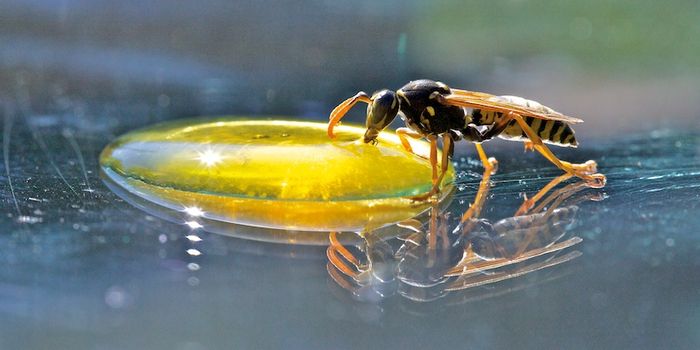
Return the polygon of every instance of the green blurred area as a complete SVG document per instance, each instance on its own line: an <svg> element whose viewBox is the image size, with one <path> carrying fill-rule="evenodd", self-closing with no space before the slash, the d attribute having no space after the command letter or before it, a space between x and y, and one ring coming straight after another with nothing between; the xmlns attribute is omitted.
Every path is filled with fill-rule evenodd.
<svg viewBox="0 0 700 350"><path fill-rule="evenodd" d="M444 72L460 69L474 72L495 67L500 60L523 61L534 59L553 59L587 72L616 73L643 76L700 73L700 1L636 1L632 0L612 1L597 0L585 1L544 1L441 1L425 2L418 5L419 19L411 30L414 46L409 46L412 56L418 59L418 65L431 61Z"/></svg>

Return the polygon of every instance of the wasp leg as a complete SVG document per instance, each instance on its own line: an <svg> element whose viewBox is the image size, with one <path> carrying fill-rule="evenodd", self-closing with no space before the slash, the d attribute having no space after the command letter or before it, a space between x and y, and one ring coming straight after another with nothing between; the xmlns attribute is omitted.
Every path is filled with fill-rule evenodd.
<svg viewBox="0 0 700 350"><path fill-rule="evenodd" d="M542 154L547 159L565 172L572 174L586 181L590 187L601 188L605 186L606 178L602 173L591 174L590 172L595 170L595 161L589 161L583 164L574 164L564 161L559 160L543 142L539 136L535 133L519 114L510 112L505 119L513 119L517 122L533 144L536 150Z"/></svg>
<svg viewBox="0 0 700 350"><path fill-rule="evenodd" d="M400 140L402 145L407 152L415 154L410 143L406 137L407 136L416 139L420 139L424 136L412 130L412 129L405 127L401 127L396 129L396 133Z"/></svg>
<svg viewBox="0 0 700 350"><path fill-rule="evenodd" d="M327 133L330 138L334 138L335 136L333 129L337 125L347 112L358 102L371 103L371 98L364 92L359 92L355 95L347 99L334 108L329 117L329 122L327 130Z"/></svg>
<svg viewBox="0 0 700 350"><path fill-rule="evenodd" d="M525 152L529 151L533 151L535 150L534 145L535 144L529 141L524 141L524 150Z"/></svg>
<svg viewBox="0 0 700 350"><path fill-rule="evenodd" d="M481 144L481 142L491 139L503 132L508 125L509 121L504 118L502 118L491 127L483 132L478 130L475 125L468 125L464 130L467 134L468 139L474 142L479 156L485 169L489 170L493 173L495 173L497 169L497 161L494 157L488 158L486 155Z"/></svg>
<svg viewBox="0 0 700 350"><path fill-rule="evenodd" d="M462 290L466 289L494 283L522 276L529 273L561 264L574 259L582 255L582 253L578 251L573 251L561 256L556 257L544 261L528 265L522 268L509 272L499 272L492 274L475 276L468 278L460 278L448 286L444 291L449 291Z"/></svg>
<svg viewBox="0 0 700 350"><path fill-rule="evenodd" d="M573 176L573 175L567 173L556 178L552 180L546 185L536 194L532 197L528 198L526 197L523 203L513 216L518 216L526 214L535 204L538 201L546 194L550 191L560 183L567 180Z"/></svg>
<svg viewBox="0 0 700 350"><path fill-rule="evenodd" d="M435 192L433 193L436 194L440 192L439 186L441 185L445 175L449 168L450 158L450 152L449 150L453 148L453 141L452 136L448 133L442 134L443 142L443 149L441 163L440 174L431 192Z"/></svg>
<svg viewBox="0 0 700 350"><path fill-rule="evenodd" d="M466 98L464 96L473 97L483 97L483 93L472 92L461 90L460 94L449 95L445 96L439 94L435 95L435 99L442 104L446 105L497 111L504 113L506 117L501 119L501 122L508 122L513 119L517 121L521 128L528 136L534 147L544 156L558 167L568 173L571 173L587 181L590 187L600 188L604 187L606 180L605 176L601 174L596 174L597 169L597 164L592 160L582 164L574 164L560 160L546 147L540 138L527 124L519 113L530 115L549 120L559 120L565 122L581 122L578 119L559 115L544 114L520 108L514 106L504 105L495 101L490 101Z"/></svg>
<svg viewBox="0 0 700 350"><path fill-rule="evenodd" d="M475 145L476 149L481 161L484 168L487 171L491 174L493 174L497 171L498 161L493 157L487 157L484 150L482 145L479 143L475 143Z"/></svg>
<svg viewBox="0 0 700 350"><path fill-rule="evenodd" d="M427 193L422 195L411 197L409 198L415 201L422 201L426 200L439 192L439 185L449 165L449 161L447 152L443 152L442 166L442 174L438 177L437 150L437 138L434 135L428 136L431 145L430 152L430 161L432 169L432 182L433 186L431 190ZM451 135L444 138L445 142L446 140L445 146L449 142L451 142Z"/></svg>

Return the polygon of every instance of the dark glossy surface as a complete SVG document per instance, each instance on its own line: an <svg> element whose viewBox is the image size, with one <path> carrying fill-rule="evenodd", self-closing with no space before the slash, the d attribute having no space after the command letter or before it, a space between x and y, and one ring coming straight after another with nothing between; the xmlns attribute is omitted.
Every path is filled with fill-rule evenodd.
<svg viewBox="0 0 700 350"><path fill-rule="evenodd" d="M396 296L377 304L357 302L331 282L326 273L324 249L256 243L207 233L158 219L126 203L104 187L97 175L96 156L103 142L88 137L75 137L79 150L72 149L70 139L50 129L42 129L43 141L53 143L45 153L33 139L24 121L14 121L10 143L9 172L17 202L7 185L2 191L7 204L2 241L2 304L4 345L62 343L68 346L113 346L182 347L192 342L211 349L234 343L240 346L337 347L415 345L449 347L467 343L483 346L573 347L602 346L690 346L697 343L695 330L699 323L698 296L699 238L700 138L697 134L655 133L585 147L579 152L562 152L570 159L596 158L609 178L605 201L581 203L574 231L585 240L579 247L584 255L571 263L495 286L456 293L432 303L417 304ZM492 153L501 159L501 170L493 179L492 197L485 206L484 217L497 218L510 215L520 203L519 191L532 193L558 172L533 154L521 155L519 147L501 146ZM479 167L472 162L459 167L467 172L455 202L472 200L478 179ZM30 159L16 154L33 154L40 158L33 167ZM510 293L505 292L524 283L532 285ZM189 241L186 235L197 235L202 242ZM457 156L473 156L463 148ZM20 333L22 340L7 336Z"/></svg>
<svg viewBox="0 0 700 350"><path fill-rule="evenodd" d="M207 1L177 4L153 1L146 7L82 1L11 1L0 3L0 112L3 124L0 181L0 347L93 349L344 348L696 348L700 347L700 151L697 43L691 39L699 9L694 4L644 5L547 6L546 10L529 2L466 6L448 1L431 7L420 2L296 3ZM99 178L97 156L104 146L123 133L164 120L221 114L286 115L298 119L324 120L334 105L359 90L395 89L416 78L436 78L457 87L529 97L587 121L576 129L581 148L554 150L565 159L579 162L594 158L608 178L607 188L587 191L607 195L603 201L582 201L569 233L584 240L574 248L584 254L567 263L495 285L452 293L431 303L415 303L397 294L375 303L356 301L328 277L324 248L265 244L209 233L154 216L126 202L108 189ZM537 154L523 154L521 144L497 140L484 147L501 162L482 216L493 221L512 215L522 202L521 192L531 194L560 173ZM472 200L482 172L471 145L459 144L455 159L462 174L452 208L457 215ZM362 110L348 116L349 121L362 122ZM649 13L662 17L648 26Z"/></svg>

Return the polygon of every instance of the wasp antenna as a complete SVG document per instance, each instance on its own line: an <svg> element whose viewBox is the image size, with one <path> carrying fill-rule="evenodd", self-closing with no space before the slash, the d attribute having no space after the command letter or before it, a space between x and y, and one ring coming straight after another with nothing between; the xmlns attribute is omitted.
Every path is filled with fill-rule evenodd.
<svg viewBox="0 0 700 350"><path fill-rule="evenodd" d="M329 120L327 132L330 139L335 137L333 130L334 128L340 121L349 110L358 102L371 103L371 99L366 93L361 91L352 97L348 98L333 109L329 117Z"/></svg>

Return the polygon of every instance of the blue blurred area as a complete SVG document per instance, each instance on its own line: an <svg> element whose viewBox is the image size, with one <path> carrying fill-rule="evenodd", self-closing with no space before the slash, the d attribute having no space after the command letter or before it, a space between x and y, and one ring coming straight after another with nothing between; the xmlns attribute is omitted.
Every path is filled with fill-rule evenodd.
<svg viewBox="0 0 700 350"><path fill-rule="evenodd" d="M628 1L578 4L553 1L460 2L450 1L359 1L348 3L337 1L183 1L175 3L163 1L11 1L1 3L0 96L13 99L19 87L30 89L32 106L51 113L52 91L58 90L69 98L112 101L118 96L158 109L158 96L172 104L167 115L228 114L236 113L285 114L321 118L341 99L359 90L396 89L409 80L427 77L467 89L526 96L588 121L581 129L606 135L616 131L661 129L668 124L696 125L700 111L700 44L694 39L700 32L700 7L693 1L673 1L668 3Z"/></svg>

